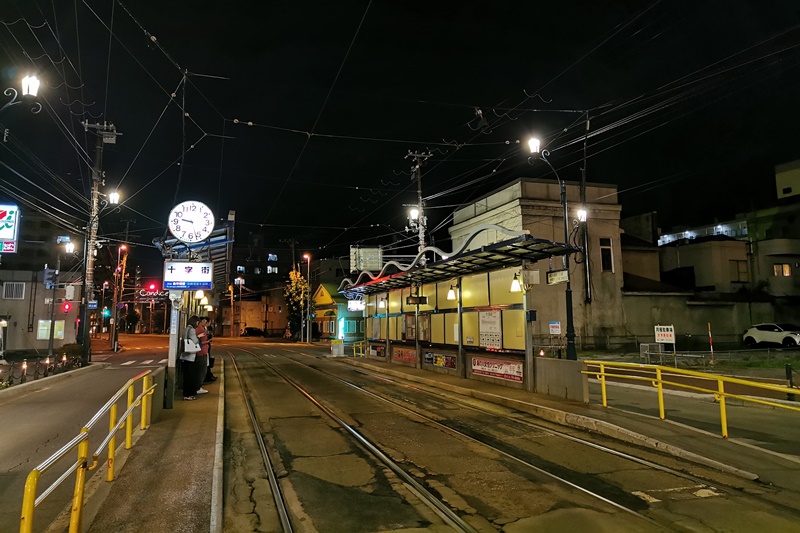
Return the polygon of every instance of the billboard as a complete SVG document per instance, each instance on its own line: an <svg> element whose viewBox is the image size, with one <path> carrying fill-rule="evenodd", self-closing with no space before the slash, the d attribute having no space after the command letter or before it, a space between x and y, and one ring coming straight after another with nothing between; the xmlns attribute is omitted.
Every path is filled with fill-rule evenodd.
<svg viewBox="0 0 800 533"><path fill-rule="evenodd" d="M0 253L17 253L17 241L19 222L19 210L17 206L12 204L0 204Z"/></svg>
<svg viewBox="0 0 800 533"><path fill-rule="evenodd" d="M163 290L211 290L213 287L213 262L168 261L164 262Z"/></svg>

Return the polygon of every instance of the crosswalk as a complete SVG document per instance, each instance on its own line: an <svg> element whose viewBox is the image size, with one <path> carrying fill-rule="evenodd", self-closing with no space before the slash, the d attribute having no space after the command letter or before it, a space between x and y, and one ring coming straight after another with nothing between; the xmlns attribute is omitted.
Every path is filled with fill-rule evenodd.
<svg viewBox="0 0 800 533"><path fill-rule="evenodd" d="M152 359L150 360L145 360L141 361L137 360L129 360L119 364L121 366L129 366L138 364L143 366L152 364L156 361ZM155 364L164 364L169 360L165 358L156 362Z"/></svg>

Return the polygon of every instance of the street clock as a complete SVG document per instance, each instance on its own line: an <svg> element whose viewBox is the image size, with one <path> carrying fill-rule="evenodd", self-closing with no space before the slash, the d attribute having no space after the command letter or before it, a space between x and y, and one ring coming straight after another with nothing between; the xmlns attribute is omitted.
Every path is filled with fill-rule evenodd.
<svg viewBox="0 0 800 533"><path fill-rule="evenodd" d="M187 243L196 243L205 240L214 229L214 215L210 208L203 203L198 201L190 200L179 203L170 210L168 222L168 227L173 236L180 241Z"/></svg>

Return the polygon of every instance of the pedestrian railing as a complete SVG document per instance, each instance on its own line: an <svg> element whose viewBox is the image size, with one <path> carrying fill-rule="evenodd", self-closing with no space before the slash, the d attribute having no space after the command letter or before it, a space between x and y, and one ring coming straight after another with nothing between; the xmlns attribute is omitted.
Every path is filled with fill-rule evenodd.
<svg viewBox="0 0 800 533"><path fill-rule="evenodd" d="M365 357L367 342L365 341L356 341L353 345L353 349L354 357Z"/></svg>
<svg viewBox="0 0 800 533"><path fill-rule="evenodd" d="M106 449L108 470L106 480L113 481L115 477L116 438L118 430L125 426L125 449L130 449L133 444L133 413L137 407L141 407L141 430L146 429L150 421L151 403L150 399L156 386L150 382L152 370L146 370L129 380L92 418L81 430L79 434L30 472L25 483L19 533L29 533L33 531L34 509L74 473L75 481L69 529L69 533L79 533L82 529L82 516L85 484L87 471L93 470L101 464L99 458ZM40 477L47 472L68 455L77 451L77 460L70 464L68 469L38 495ZM107 412L109 416L109 429L90 459L89 454L90 439L95 425ZM127 409L118 419L117 415L117 402L127 393ZM141 392L135 396L135 385L141 381Z"/></svg>
<svg viewBox="0 0 800 533"><path fill-rule="evenodd" d="M747 402L800 412L800 406L773 401L768 398L726 392L725 385L741 385L759 390L776 392L785 394L791 399L797 393L797 389L773 384L676 368L652 365L598 361L583 361L587 369L581 373L594 376L600 381L602 403L603 407L608 407L607 384L609 379L649 383L657 390L660 420L665 418L664 386L679 388L704 393L712 394L719 405L720 411L721 434L724 438L728 438L726 399L731 398Z"/></svg>

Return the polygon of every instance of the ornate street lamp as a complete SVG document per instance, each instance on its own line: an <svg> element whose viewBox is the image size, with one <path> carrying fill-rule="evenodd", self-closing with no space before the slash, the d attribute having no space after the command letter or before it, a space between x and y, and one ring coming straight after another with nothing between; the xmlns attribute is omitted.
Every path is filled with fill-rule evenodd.
<svg viewBox="0 0 800 533"><path fill-rule="evenodd" d="M0 108L0 112L12 106L23 102L32 103L31 112L37 114L41 111L42 107L40 102L33 100L38 94L38 90L40 83L36 76L27 76L21 80L22 98L19 100L19 92L13 87L6 88L2 94L12 99Z"/></svg>

